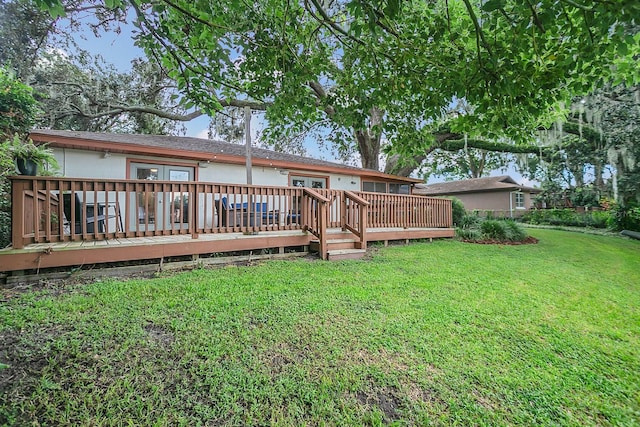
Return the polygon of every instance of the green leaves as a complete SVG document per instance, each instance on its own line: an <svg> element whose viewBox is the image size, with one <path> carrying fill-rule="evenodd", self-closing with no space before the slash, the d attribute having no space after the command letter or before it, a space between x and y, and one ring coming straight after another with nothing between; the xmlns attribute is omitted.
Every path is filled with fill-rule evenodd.
<svg viewBox="0 0 640 427"><path fill-rule="evenodd" d="M349 0L345 2L283 2L275 0L244 2L236 0L202 1L174 0L170 4L136 0L142 14L138 17L141 34L137 41L151 57L158 58L190 102L185 105L214 112L220 109L220 97L266 101L270 103L268 134L274 138L303 137L306 130L320 126L340 140L338 149L348 151L356 146L356 140L344 141L343 135L365 134L375 127L375 138L356 147L377 158L382 136L404 154L423 148L420 142L433 124L446 120L454 100L464 99L470 108L455 113L464 117L455 123L459 131L490 137L530 138L540 124L546 122L558 103L614 79L621 82L636 82L640 77L635 58L640 53L635 21L637 5L625 0L584 4L554 0L542 0L536 3L513 0L489 0L480 5L462 0L443 2L403 2L399 0ZM59 4L56 0L38 0L49 9ZM104 0L107 7L120 7L122 0ZM382 111L380 119L372 117L371 111Z"/></svg>
<svg viewBox="0 0 640 427"><path fill-rule="evenodd" d="M55 19L59 17L64 17L66 14L63 6L60 0L34 0L37 5L42 9L45 10Z"/></svg>
<svg viewBox="0 0 640 427"><path fill-rule="evenodd" d="M504 8L506 4L506 0L488 0L487 2L482 5L481 9L487 12L490 12Z"/></svg>
<svg viewBox="0 0 640 427"><path fill-rule="evenodd" d="M34 97L32 88L18 80L14 73L3 67L0 67L0 138L6 138L16 133L25 133L29 131L35 120L36 115L38 111L38 103Z"/></svg>

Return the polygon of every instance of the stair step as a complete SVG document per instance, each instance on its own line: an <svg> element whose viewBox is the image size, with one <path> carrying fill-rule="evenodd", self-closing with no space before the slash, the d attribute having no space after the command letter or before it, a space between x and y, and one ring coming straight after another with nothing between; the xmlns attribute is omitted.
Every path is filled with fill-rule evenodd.
<svg viewBox="0 0 640 427"><path fill-rule="evenodd" d="M358 241L354 239L327 239L327 246L328 250L332 250L351 249L355 248L356 244ZM319 240L312 240L310 243L310 250L318 252L319 248Z"/></svg>
<svg viewBox="0 0 640 427"><path fill-rule="evenodd" d="M333 244L344 243L353 243L357 242L357 240L352 238L345 238L343 239L327 239L327 243L330 244L335 243ZM318 244L319 242L319 240L315 239L310 242Z"/></svg>
<svg viewBox="0 0 640 427"><path fill-rule="evenodd" d="M339 260L356 259L360 259L364 257L366 253L366 249L340 249L336 250L329 250L327 253L327 260Z"/></svg>
<svg viewBox="0 0 640 427"><path fill-rule="evenodd" d="M342 239L327 239L327 242L330 243L354 243L358 240L351 238L344 238Z"/></svg>

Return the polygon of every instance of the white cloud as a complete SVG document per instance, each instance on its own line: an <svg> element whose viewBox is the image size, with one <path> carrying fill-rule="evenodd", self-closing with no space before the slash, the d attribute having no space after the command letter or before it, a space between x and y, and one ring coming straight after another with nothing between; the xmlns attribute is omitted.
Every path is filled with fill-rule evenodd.
<svg viewBox="0 0 640 427"><path fill-rule="evenodd" d="M208 139L209 132L209 128L205 128L201 130L194 135L195 138Z"/></svg>

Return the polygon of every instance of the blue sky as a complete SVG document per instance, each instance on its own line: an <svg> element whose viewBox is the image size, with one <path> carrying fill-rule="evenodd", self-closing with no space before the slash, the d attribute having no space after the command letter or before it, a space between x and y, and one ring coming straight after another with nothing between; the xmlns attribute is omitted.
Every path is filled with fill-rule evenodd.
<svg viewBox="0 0 640 427"><path fill-rule="evenodd" d="M115 32L102 32L100 37L95 37L91 31L86 31L74 34L74 39L80 48L88 51L93 55L100 55L108 63L113 65L120 71L131 71L131 62L133 59L145 56L143 50L134 45L133 39L134 35L132 25L121 25L119 34ZM186 130L186 135L207 138L208 126L209 121L208 117L201 117L184 123Z"/></svg>
<svg viewBox="0 0 640 427"><path fill-rule="evenodd" d="M79 46L94 55L100 54L106 62L114 65L118 70L125 71L131 70L131 61L136 58L145 56L142 50L134 45L133 38L134 27L130 25L122 25L120 33L112 32L105 32L98 38L90 31L77 33L75 39ZM204 116L185 123L186 135L201 138L207 138L208 132L209 118ZM329 151L321 149L318 144L310 141L305 147L309 156L330 161L337 161ZM489 175L495 176L509 174L518 183L530 186L537 184L522 177L511 165L506 172L500 170L494 171ZM257 132L262 128L260 117L254 117L251 122L252 132L252 138L255 142ZM442 178L429 178L429 183L442 181Z"/></svg>
<svg viewBox="0 0 640 427"><path fill-rule="evenodd" d="M85 31L77 34L74 38L79 47L95 55L99 54L108 63L113 65L120 71L131 71L131 60L145 56L143 50L134 45L134 27L130 25L121 25L121 33L111 32L102 32L101 37L95 37L91 31ZM186 127L186 136L208 139L209 119L206 115L182 124ZM305 147L309 156L330 161L338 161L327 151L322 149L316 144L309 143ZM251 123L252 140L255 142L259 133L263 126L260 114L254 114Z"/></svg>

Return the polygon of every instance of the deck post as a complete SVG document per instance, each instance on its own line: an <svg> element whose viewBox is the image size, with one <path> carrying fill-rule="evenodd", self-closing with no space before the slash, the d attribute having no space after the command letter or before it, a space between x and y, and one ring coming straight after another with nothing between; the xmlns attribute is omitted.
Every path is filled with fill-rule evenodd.
<svg viewBox="0 0 640 427"><path fill-rule="evenodd" d="M12 217L11 221L12 227L12 247L15 249L22 249L25 245L24 234L25 207L25 192L27 188L27 181L21 179L17 177L11 177L12 211Z"/></svg>
<svg viewBox="0 0 640 427"><path fill-rule="evenodd" d="M359 249L367 249L367 236L366 238L367 228L368 205L359 205L360 216L359 221L360 227L360 234Z"/></svg>
<svg viewBox="0 0 640 427"><path fill-rule="evenodd" d="M191 184L191 194L190 196L192 201L191 206L191 211L190 220L191 224L190 228L192 239L196 239L199 237L198 232L198 216L200 207L199 198L199 193L198 191L201 184L194 183L196 184Z"/></svg>
<svg viewBox="0 0 640 427"><path fill-rule="evenodd" d="M343 196L342 198L341 196L341 219L340 217L342 231L346 231L347 229L346 225L347 223L347 198Z"/></svg>
<svg viewBox="0 0 640 427"><path fill-rule="evenodd" d="M322 259L325 260L327 259L327 247L326 234L328 214L328 210L329 204L321 200L319 204L318 202L318 207L320 211L318 216L319 224L319 251Z"/></svg>

